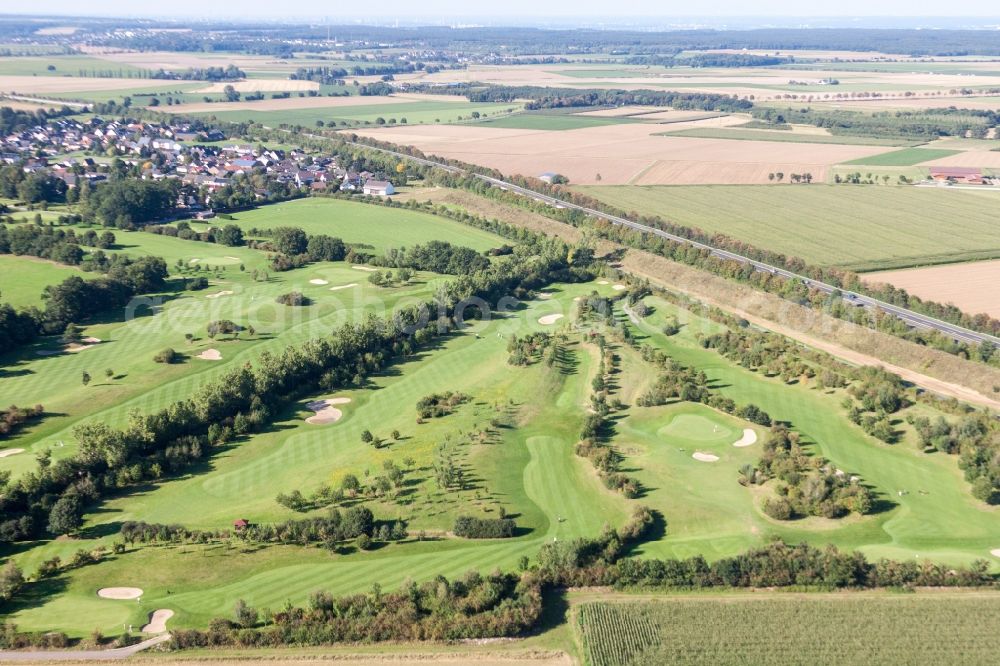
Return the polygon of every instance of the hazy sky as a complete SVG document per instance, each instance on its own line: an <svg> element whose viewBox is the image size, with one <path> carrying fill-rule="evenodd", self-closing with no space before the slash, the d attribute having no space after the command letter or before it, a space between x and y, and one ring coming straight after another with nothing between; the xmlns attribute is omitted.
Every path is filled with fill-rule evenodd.
<svg viewBox="0 0 1000 666"><path fill-rule="evenodd" d="M87 14L121 16L244 17L328 18L332 22L348 18L385 24L396 18L431 17L445 21L477 16L528 19L534 17L559 17L565 20L575 16L583 18L636 16L665 17L771 16L780 17L825 16L957 16L1000 16L1000 7L992 0L972 0L944 5L930 0L839 0L834 3L804 3L799 0L717 0L708 3L672 2L668 0L620 0L599 2L580 0L505 0L488 2L480 0L380 0L361 2L326 0L167 0L163 2L128 2L122 0L38 0L31 3L18 3L16 7L0 7L0 12L35 13L76 15Z"/></svg>

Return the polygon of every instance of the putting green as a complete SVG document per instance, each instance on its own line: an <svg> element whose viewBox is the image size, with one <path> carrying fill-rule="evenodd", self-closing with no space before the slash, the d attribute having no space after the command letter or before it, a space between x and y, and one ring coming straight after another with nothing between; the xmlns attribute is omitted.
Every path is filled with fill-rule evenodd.
<svg viewBox="0 0 1000 666"><path fill-rule="evenodd" d="M673 440L678 439L696 442L700 445L723 444L730 444L738 438L741 432L731 427L720 419L711 418L713 414L706 409L707 414L679 414L671 418L668 424L661 427L655 432L662 437Z"/></svg>

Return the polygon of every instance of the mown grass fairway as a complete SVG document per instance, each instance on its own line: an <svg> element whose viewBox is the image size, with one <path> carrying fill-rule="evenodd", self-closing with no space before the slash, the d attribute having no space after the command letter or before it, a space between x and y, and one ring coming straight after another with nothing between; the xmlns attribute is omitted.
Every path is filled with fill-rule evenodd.
<svg viewBox="0 0 1000 666"><path fill-rule="evenodd" d="M1000 256L1000 229L994 221L1000 212L1000 197L975 196L973 192L940 190L927 188L811 184L798 186L670 186L578 187L578 189L628 212L659 216L681 224L723 234L820 265L835 265L860 270L874 270L886 266L900 267L957 260Z"/></svg>
<svg viewBox="0 0 1000 666"><path fill-rule="evenodd" d="M482 251L503 244L497 236L448 219L425 213L396 208L382 207L336 199L306 198L235 214L233 221L219 220L211 222L215 227L234 222L244 228L272 229L283 226L292 226L301 228L310 234L324 234L341 237L346 243L370 245L378 253L386 248L408 246L434 239L438 239Z"/></svg>
<svg viewBox="0 0 1000 666"><path fill-rule="evenodd" d="M88 274L76 268L28 256L0 255L0 274L3 278L0 282L0 300L16 307L38 306L44 286L58 283L71 276L78 275L86 278Z"/></svg>
<svg viewBox="0 0 1000 666"><path fill-rule="evenodd" d="M376 378L368 386L343 393L353 398L342 421L324 427L303 424L304 409L291 409L268 432L219 452L204 473L165 482L144 492L115 499L90 516L83 540L50 542L15 557L27 571L56 554L66 557L80 547L110 542L121 521L135 519L227 527L236 513L262 520L277 520L297 515L274 503L274 494L336 481L345 473L379 472L383 460L412 457L416 463L407 476L413 481L399 500L371 505L377 515L411 518L411 537L426 529L430 540L393 544L371 552L337 556L320 548L227 545L143 547L70 574L58 596L43 589L11 615L23 629L49 627L57 622L79 636L98 626L110 631L123 622L138 623L151 609L169 607L177 613L170 626L203 626L211 617L228 614L236 597L277 609L287 600L303 604L312 591L361 592L377 582L389 590L410 579L514 567L522 555L533 556L544 541L590 535L624 520L626 501L604 488L588 463L573 452L594 368L592 348L573 344L558 366L506 369L506 340L512 332L541 328L536 319L558 307L554 301L533 301L524 310L486 325L478 324ZM493 515L500 505L517 518L525 536L510 540L470 541L443 537L458 513ZM440 492L429 477L436 444L450 441L477 480L468 491ZM476 399L451 415L420 426L414 425L416 399L429 393L448 389L467 392ZM495 440L470 444L461 436L497 414L496 400L508 405L517 428L503 429ZM101 600L94 593L101 587L141 578L142 603ZM187 377L154 391L146 410L190 392L193 385ZM366 427L383 436L397 426L404 438L381 450L361 442L358 434ZM589 288L585 285L565 286L558 294L566 303ZM99 413L97 417L118 421L127 405ZM249 361L258 350L248 350L236 362ZM288 343L294 336L284 335L271 342Z"/></svg>
<svg viewBox="0 0 1000 666"><path fill-rule="evenodd" d="M991 664L1000 646L996 632L983 630L1000 624L1000 595L994 592L921 592L914 594L857 593L800 595L776 593L683 595L630 601L626 595L612 602L587 602L574 609L576 626L583 641L585 663L591 666L619 666L674 663L717 665L740 664L831 664L857 663L876 664L935 663Z"/></svg>

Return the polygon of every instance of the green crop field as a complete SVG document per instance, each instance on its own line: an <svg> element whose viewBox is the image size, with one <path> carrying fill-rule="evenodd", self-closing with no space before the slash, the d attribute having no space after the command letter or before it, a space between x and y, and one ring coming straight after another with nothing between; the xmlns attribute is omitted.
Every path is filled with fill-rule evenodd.
<svg viewBox="0 0 1000 666"><path fill-rule="evenodd" d="M925 162L957 154L961 151L927 148L908 148L861 158L843 163L847 165L894 166L913 166Z"/></svg>
<svg viewBox="0 0 1000 666"><path fill-rule="evenodd" d="M785 131L774 131L732 128L694 128L661 133L660 136L671 136L705 138L737 140L745 140L818 144L862 145L879 146L897 146L914 145L914 142L907 142L903 140L885 139L874 137L858 137L838 135L823 135L800 133ZM925 159L933 159L933 155Z"/></svg>
<svg viewBox="0 0 1000 666"><path fill-rule="evenodd" d="M138 73L139 69L130 65L93 57L79 56L49 56L47 57L14 57L0 58L0 75L70 77L75 78L101 76L127 76Z"/></svg>
<svg viewBox="0 0 1000 666"><path fill-rule="evenodd" d="M754 186L582 186L575 188L628 212L660 216L673 222L723 234L820 265L835 265L860 270L875 270L888 266L898 267L1000 256L1000 228L994 223L1000 211L1000 197L972 196L976 193L928 188L812 184L808 185Z"/></svg>
<svg viewBox="0 0 1000 666"><path fill-rule="evenodd" d="M630 118L616 117L600 117L563 114L542 114L522 113L494 120L488 120L476 124L482 126L512 129L523 129L557 131L578 129L633 122L638 122Z"/></svg>
<svg viewBox="0 0 1000 666"><path fill-rule="evenodd" d="M485 116L503 114L521 108L519 103L502 104L423 101L339 107L295 109L276 111L255 110L252 102L246 102L246 108L236 111L203 112L195 115L213 116L222 121L235 122L253 121L274 127L284 124L293 125L315 126L317 119L328 123L348 122L376 124L380 117L387 123L393 118L401 124L405 118L407 124L448 123L470 119L473 111Z"/></svg>
<svg viewBox="0 0 1000 666"><path fill-rule="evenodd" d="M974 593L923 592L915 594L767 594L685 595L643 600L585 603L576 608L576 627L583 641L585 662L589 666L622 666L675 663L712 665L747 664L829 665L851 663L880 664L935 663L991 664L1000 648L998 634L982 629L1000 623L1000 595L994 592Z"/></svg>

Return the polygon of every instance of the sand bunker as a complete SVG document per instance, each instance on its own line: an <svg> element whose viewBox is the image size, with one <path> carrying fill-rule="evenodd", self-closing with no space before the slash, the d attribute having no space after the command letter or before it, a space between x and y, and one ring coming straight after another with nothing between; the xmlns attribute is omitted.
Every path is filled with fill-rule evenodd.
<svg viewBox="0 0 1000 666"><path fill-rule="evenodd" d="M94 337L86 337L79 343L71 343L66 347L66 351L74 353L88 349L100 343L101 339Z"/></svg>
<svg viewBox="0 0 1000 666"><path fill-rule="evenodd" d="M747 428L743 430L742 438L732 444L735 447L747 447L757 442L757 435L754 430Z"/></svg>
<svg viewBox="0 0 1000 666"><path fill-rule="evenodd" d="M143 593L142 589L131 587L110 587L100 589L97 593L99 597L107 599L123 600L128 599L135 599L141 597Z"/></svg>
<svg viewBox="0 0 1000 666"><path fill-rule="evenodd" d="M330 291L337 291L354 287L359 285L356 283L352 283L348 284L336 286L330 288Z"/></svg>
<svg viewBox="0 0 1000 666"><path fill-rule="evenodd" d="M166 623L174 614L173 610L165 609L159 609L151 613L149 623L140 628L142 633L153 633L151 634L164 633L166 630Z"/></svg>
<svg viewBox="0 0 1000 666"><path fill-rule="evenodd" d="M538 323L545 325L551 325L564 317L564 314L551 314L543 316L538 319Z"/></svg>
<svg viewBox="0 0 1000 666"><path fill-rule="evenodd" d="M616 291L621 291L626 289L626 286L621 284L615 284L612 288Z"/></svg>
<svg viewBox="0 0 1000 666"><path fill-rule="evenodd" d="M693 459L703 462L717 462L719 459L719 457L713 454L709 454L700 452L696 452L692 454Z"/></svg>
<svg viewBox="0 0 1000 666"><path fill-rule="evenodd" d="M197 258L196 258L189 260L189 264L194 264L199 262L201 260Z"/></svg>
<svg viewBox="0 0 1000 666"><path fill-rule="evenodd" d="M319 279L312 279L308 281L310 282L308 283L315 285L325 285L329 284L327 280Z"/></svg>
<svg viewBox="0 0 1000 666"><path fill-rule="evenodd" d="M338 422L343 416L343 412L334 406L352 402L350 398L341 397L339 398L333 398L311 402L307 404L307 408L315 412L314 416L305 419L306 423L317 425L323 425Z"/></svg>
<svg viewBox="0 0 1000 666"><path fill-rule="evenodd" d="M596 282L598 283L596 284L603 285L608 285L610 281L606 280L600 280Z"/></svg>
<svg viewBox="0 0 1000 666"><path fill-rule="evenodd" d="M205 360L215 361L222 360L222 355L220 351L214 348L212 349L208 349L200 353L195 357L200 359Z"/></svg>
<svg viewBox="0 0 1000 666"><path fill-rule="evenodd" d="M19 454L24 452L24 448L9 448L7 449L0 450L0 458L4 458Z"/></svg>
<svg viewBox="0 0 1000 666"><path fill-rule="evenodd" d="M234 292L230 290L224 290L213 294L209 294L204 297L210 299L215 299L221 297L221 296L232 295Z"/></svg>
<svg viewBox="0 0 1000 666"><path fill-rule="evenodd" d="M990 553L992 556L1000 558L1000 548L996 548L991 550Z"/></svg>
<svg viewBox="0 0 1000 666"><path fill-rule="evenodd" d="M350 268L357 270L369 272L374 272L378 270L378 269L365 266L355 265L354 265Z"/></svg>
<svg viewBox="0 0 1000 666"><path fill-rule="evenodd" d="M538 292L536 297L542 300L549 300L553 298L554 294L550 292Z"/></svg>
<svg viewBox="0 0 1000 666"><path fill-rule="evenodd" d="M239 257L231 256L226 255L225 258L231 260L236 261L240 261Z"/></svg>

